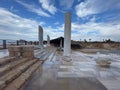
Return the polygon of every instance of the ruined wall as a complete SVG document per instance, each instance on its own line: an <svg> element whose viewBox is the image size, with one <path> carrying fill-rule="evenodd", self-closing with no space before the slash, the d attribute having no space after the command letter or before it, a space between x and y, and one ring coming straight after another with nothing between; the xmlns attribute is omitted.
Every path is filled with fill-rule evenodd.
<svg viewBox="0 0 120 90"><path fill-rule="evenodd" d="M88 43L83 43L81 44L83 48L90 48L103 49L120 49L120 43L99 43L101 42L97 43L87 42Z"/></svg>

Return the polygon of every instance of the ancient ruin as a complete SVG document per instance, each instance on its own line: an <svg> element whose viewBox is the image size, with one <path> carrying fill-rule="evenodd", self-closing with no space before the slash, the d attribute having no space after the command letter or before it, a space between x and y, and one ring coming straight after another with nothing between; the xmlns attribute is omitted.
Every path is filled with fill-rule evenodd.
<svg viewBox="0 0 120 90"><path fill-rule="evenodd" d="M47 35L47 46L50 46L50 37L51 36Z"/></svg>
<svg viewBox="0 0 120 90"><path fill-rule="evenodd" d="M65 19L64 32L64 56L70 56L71 52L71 14L72 13L68 12L66 13L65 14Z"/></svg>
<svg viewBox="0 0 120 90"><path fill-rule="evenodd" d="M38 29L39 33L38 36L39 40L39 44L40 48L43 48L43 29L39 24Z"/></svg>

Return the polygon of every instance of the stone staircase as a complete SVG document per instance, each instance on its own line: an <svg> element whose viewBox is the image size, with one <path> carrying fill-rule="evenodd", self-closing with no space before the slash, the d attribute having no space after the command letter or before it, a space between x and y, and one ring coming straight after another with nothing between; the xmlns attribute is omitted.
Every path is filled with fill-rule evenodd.
<svg viewBox="0 0 120 90"><path fill-rule="evenodd" d="M36 51L34 55L36 59L37 58L40 59L42 61L48 60L47 59L50 55L52 51L50 51L45 49L41 49L38 51Z"/></svg>
<svg viewBox="0 0 120 90"><path fill-rule="evenodd" d="M0 90L19 90L25 83L36 70L42 63L43 62L37 59L20 58L12 57L6 57L8 58L4 58L0 59Z"/></svg>

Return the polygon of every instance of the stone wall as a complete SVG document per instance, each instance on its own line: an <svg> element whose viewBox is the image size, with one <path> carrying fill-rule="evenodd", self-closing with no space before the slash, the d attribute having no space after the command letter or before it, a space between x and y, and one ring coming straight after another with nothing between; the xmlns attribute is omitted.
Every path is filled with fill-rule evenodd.
<svg viewBox="0 0 120 90"><path fill-rule="evenodd" d="M83 43L82 46L84 48L91 48L104 49L120 49L120 43L91 43L87 42L89 43Z"/></svg>

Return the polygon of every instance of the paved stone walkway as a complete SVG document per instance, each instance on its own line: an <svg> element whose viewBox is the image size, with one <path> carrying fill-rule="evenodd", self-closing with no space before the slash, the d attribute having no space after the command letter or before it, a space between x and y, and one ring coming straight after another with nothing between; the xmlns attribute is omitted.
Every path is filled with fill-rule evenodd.
<svg viewBox="0 0 120 90"><path fill-rule="evenodd" d="M61 59L62 59L61 55L57 53L53 59L51 60L53 61L49 60L48 60L44 63L42 67L44 69L40 70L36 70L38 71L33 75L33 77L23 88L23 90L57 90L55 89L60 90L108 90L94 77L87 77L89 76L84 77L80 77L74 76L75 74L73 73L73 77L71 71L69 71L65 78L65 74L61 74L61 75L60 77L60 73L64 72L62 73L68 72L64 69L63 69L64 71L61 70L61 67L67 67L63 65L62 64ZM72 77L69 77L70 76Z"/></svg>

